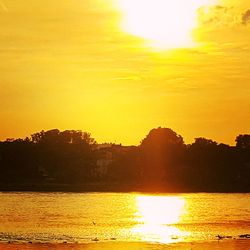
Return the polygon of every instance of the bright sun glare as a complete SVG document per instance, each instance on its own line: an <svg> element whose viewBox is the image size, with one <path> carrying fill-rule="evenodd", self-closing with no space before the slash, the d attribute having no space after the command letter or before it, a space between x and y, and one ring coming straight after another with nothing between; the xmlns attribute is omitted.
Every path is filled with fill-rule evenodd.
<svg viewBox="0 0 250 250"><path fill-rule="evenodd" d="M136 200L137 202L138 215L137 219L138 225L131 231L141 239L151 241L155 241L163 243L168 243L174 241L176 241L176 237L180 238L187 235L175 226L173 226L181 221L181 217L185 215L185 199L178 197L156 196L138 196Z"/></svg>
<svg viewBox="0 0 250 250"><path fill-rule="evenodd" d="M120 8L123 14L122 29L126 32L135 36L145 39L148 44L152 47L165 50L166 49L181 48L192 47L196 45L192 36L192 32L197 26L197 9L208 4L212 0L118 0L119 2Z"/></svg>

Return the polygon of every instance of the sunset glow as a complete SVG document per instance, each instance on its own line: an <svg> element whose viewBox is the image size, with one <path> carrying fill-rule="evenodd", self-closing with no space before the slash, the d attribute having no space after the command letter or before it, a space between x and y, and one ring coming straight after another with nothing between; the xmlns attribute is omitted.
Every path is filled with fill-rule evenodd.
<svg viewBox="0 0 250 250"><path fill-rule="evenodd" d="M128 33L143 38L152 47L164 50L176 48L186 48L195 46L196 44L192 36L193 29L197 27L197 9L202 6L209 3L209 1L202 0L198 1L194 0L189 0L185 1L181 0L170 1L162 0L119 0L123 15L122 29Z"/></svg>

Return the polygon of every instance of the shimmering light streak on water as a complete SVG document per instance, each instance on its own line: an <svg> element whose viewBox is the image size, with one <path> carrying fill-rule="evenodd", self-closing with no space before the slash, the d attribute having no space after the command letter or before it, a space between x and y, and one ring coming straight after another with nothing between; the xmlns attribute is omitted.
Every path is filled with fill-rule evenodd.
<svg viewBox="0 0 250 250"><path fill-rule="evenodd" d="M172 226L171 225L180 223L181 219L185 214L185 205L186 201L183 197L165 196L154 196L145 195L143 196L137 196L136 199L138 214L137 222L141 223L130 230L141 240L146 241L155 241L163 243L169 243L173 242L177 240L180 241L185 240L182 238L188 236L187 232L182 231L176 227Z"/></svg>

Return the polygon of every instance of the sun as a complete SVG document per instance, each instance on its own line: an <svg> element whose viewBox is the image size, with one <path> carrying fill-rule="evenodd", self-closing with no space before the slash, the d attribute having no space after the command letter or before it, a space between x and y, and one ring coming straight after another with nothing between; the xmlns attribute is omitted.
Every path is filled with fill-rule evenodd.
<svg viewBox="0 0 250 250"><path fill-rule="evenodd" d="M160 49L168 49L192 47L195 46L195 42L192 36L192 32L197 26L197 11L201 6L208 5L210 1L208 0L118 0L120 8L122 12L122 30L132 35L142 38L152 47Z"/></svg>

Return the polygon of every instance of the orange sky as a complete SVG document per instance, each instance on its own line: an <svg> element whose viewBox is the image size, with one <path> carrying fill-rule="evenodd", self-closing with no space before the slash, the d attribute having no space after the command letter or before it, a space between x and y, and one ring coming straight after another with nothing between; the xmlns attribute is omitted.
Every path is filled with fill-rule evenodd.
<svg viewBox="0 0 250 250"><path fill-rule="evenodd" d="M144 138L151 128L162 126L171 128L183 136L186 142L191 142L193 138L201 136L221 142L233 144L236 136L241 133L250 133L250 2L246 0L205 0L210 4L195 11L196 25L192 29L192 39L196 45L190 47L182 41L176 48L154 46L149 40L156 26L151 27L142 32L143 24L135 20L131 21L131 27L126 30L124 23L128 13L121 6L119 0L7 0L0 0L0 51L1 55L0 68L0 139L24 137L38 131L54 128L65 129L79 129L90 132L98 142L114 142L126 144L138 144ZM174 32L178 31L177 35L182 36L182 27L170 27L171 20L178 23L177 15L183 17L183 12L188 6L175 6L165 5L168 18L161 21L162 26L156 22L158 36L168 28L172 30L170 42L175 43ZM165 7L157 6L164 0L154 0L156 10L152 4L152 0L144 0L151 1L150 11L145 13L148 26L152 26L150 20L157 20L157 12ZM135 17L141 15L140 8L129 6ZM144 8L142 0L133 0ZM186 0L191 6L195 0ZM164 42L170 38L166 34ZM189 12L185 18L190 18Z"/></svg>

